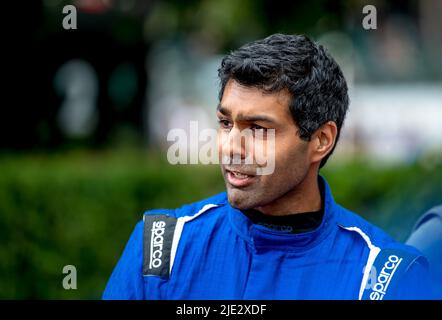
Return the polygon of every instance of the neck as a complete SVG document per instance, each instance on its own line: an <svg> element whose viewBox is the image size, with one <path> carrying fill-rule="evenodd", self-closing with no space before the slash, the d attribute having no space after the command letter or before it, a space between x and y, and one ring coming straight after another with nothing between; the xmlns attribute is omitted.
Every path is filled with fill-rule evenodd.
<svg viewBox="0 0 442 320"><path fill-rule="evenodd" d="M307 174L301 182L294 188L281 197L266 205L254 208L255 209L267 215L280 216L305 212L320 211L322 202L318 181L318 168L311 166Z"/></svg>

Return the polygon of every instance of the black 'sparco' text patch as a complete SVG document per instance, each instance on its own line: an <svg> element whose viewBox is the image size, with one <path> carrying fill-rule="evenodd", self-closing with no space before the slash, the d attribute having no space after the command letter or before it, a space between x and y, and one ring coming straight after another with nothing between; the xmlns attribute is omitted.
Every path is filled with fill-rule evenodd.
<svg viewBox="0 0 442 320"><path fill-rule="evenodd" d="M169 274L172 244L177 218L166 215L144 215L144 231L143 240L144 244L143 253L143 275L146 276L161 276L159 277L169 278Z"/></svg>

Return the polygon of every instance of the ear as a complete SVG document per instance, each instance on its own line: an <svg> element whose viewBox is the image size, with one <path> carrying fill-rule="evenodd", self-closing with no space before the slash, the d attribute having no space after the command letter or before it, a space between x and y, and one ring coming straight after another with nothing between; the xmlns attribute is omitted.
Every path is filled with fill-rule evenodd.
<svg viewBox="0 0 442 320"><path fill-rule="evenodd" d="M312 136L311 141L311 159L312 163L320 162L325 156L331 152L335 144L338 130L337 129L337 124L333 121L329 121L324 124L319 128L318 128Z"/></svg>

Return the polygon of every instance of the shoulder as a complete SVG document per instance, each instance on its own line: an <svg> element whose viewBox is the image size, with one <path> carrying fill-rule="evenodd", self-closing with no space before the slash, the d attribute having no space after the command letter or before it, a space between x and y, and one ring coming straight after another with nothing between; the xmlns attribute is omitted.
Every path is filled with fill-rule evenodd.
<svg viewBox="0 0 442 320"><path fill-rule="evenodd" d="M369 252L364 271L363 283L361 284L359 297L363 299L425 299L431 296L430 291L431 286L428 280L428 261L420 251L414 247L396 241L385 232L376 226L354 213L339 206L337 216L337 222L342 232L348 232L354 241L351 243L359 243L359 246L366 246Z"/></svg>
<svg viewBox="0 0 442 320"><path fill-rule="evenodd" d="M213 196L191 203L182 205L181 207L170 209L154 209L145 211L143 215L143 220L146 216L161 215L166 215L174 218L178 218L191 217L199 214L212 208L225 206L228 202L226 192L222 192Z"/></svg>
<svg viewBox="0 0 442 320"><path fill-rule="evenodd" d="M401 250L413 255L423 255L420 251L413 247L399 242L394 239L383 230L377 226L361 217L361 216L341 206L337 205L337 223L340 229L352 233L354 237L359 238L369 247L376 247L380 249L384 249L386 248L394 250Z"/></svg>

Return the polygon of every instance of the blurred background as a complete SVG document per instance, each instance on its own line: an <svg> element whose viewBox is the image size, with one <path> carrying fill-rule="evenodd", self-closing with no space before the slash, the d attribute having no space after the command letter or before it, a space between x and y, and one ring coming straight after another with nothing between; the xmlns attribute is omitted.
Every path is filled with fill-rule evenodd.
<svg viewBox="0 0 442 320"><path fill-rule="evenodd" d="M214 127L218 88L217 69L223 55L245 43L277 32L306 34L326 46L342 67L350 88L350 109L337 150L322 173L328 179L337 201L384 229L398 240L405 241L416 219L426 210L442 201L442 2L436 0L350 1L312 0L308 1L250 0L83 0L71 1L41 1L15 2L12 9L5 9L2 69L2 97L0 115L0 299L98 299L136 223L146 209L176 207L225 190L218 165L172 165L167 162L167 133L172 128L189 129L189 121L197 120L201 129ZM64 265L74 265L77 269L77 290L65 290L62 285ZM62 23L64 5L74 5L77 10L77 29L64 30ZM367 31L363 26L363 7L368 4L376 7L377 29Z"/></svg>

